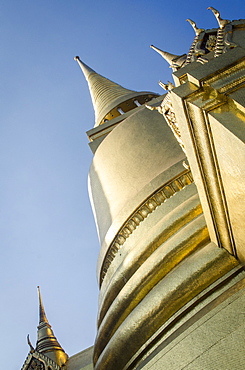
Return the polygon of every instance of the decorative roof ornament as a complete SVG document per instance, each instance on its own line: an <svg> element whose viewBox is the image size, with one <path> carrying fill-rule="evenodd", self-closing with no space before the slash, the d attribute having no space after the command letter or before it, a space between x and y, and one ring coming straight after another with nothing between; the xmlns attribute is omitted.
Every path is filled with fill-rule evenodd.
<svg viewBox="0 0 245 370"><path fill-rule="evenodd" d="M212 7L208 7L207 9L212 11L216 18L218 22L220 30L221 29L223 29L228 23L232 23L230 22L232 21L223 19L220 17L220 12L214 8Z"/></svg>
<svg viewBox="0 0 245 370"><path fill-rule="evenodd" d="M207 9L211 10L215 16L218 22L219 26L219 28L217 32L217 36L215 48L214 55L215 58L226 52L228 49L233 48L237 46L231 39L233 28L232 30L232 25L230 20L222 19L220 16L220 12L214 8L212 7L208 7Z"/></svg>
<svg viewBox="0 0 245 370"><path fill-rule="evenodd" d="M153 45L150 45L151 48L157 52L169 63L171 68L175 71L182 67L184 64L186 60L186 54L179 55L175 55L164 51L158 48Z"/></svg>
<svg viewBox="0 0 245 370"><path fill-rule="evenodd" d="M194 30L195 34L196 35L190 48L186 59L185 65L189 64L194 61L197 60L198 57L204 55L205 53L205 49L204 51L201 47L202 44L205 31L205 30L201 28L197 28L196 23L190 19L185 20L190 23L190 24Z"/></svg>
<svg viewBox="0 0 245 370"><path fill-rule="evenodd" d="M211 10L215 16L218 22L219 28L215 29L208 29L198 28L195 22L191 19L187 19L187 21L192 27L195 33L195 37L188 52L187 56L184 54L180 56L174 55L164 51L152 45L150 46L157 52L169 63L172 68L174 72L183 67L193 62L199 62L203 64L209 62L211 59L216 58L230 49L234 48L238 45L232 41L233 34L237 27L242 27L238 24L244 24L244 20L235 21L231 21L226 19L221 18L219 11L212 7L208 7L207 9Z"/></svg>
<svg viewBox="0 0 245 370"><path fill-rule="evenodd" d="M160 105L156 106L144 105L150 110L156 110L165 118L168 125L172 131L179 144L186 155L185 147L181 137L181 136L178 123L176 119L176 115L171 101L171 91L169 91L165 96L163 100Z"/></svg>
<svg viewBox="0 0 245 370"><path fill-rule="evenodd" d="M27 336L27 342L30 348L30 353L34 353L35 350L33 346L32 345L32 344L30 340L29 333Z"/></svg>
<svg viewBox="0 0 245 370"><path fill-rule="evenodd" d="M203 32L205 31L205 30L201 28L197 28L196 24L193 20L189 19L186 19L187 23L188 21L194 30L197 37L198 36Z"/></svg>
<svg viewBox="0 0 245 370"><path fill-rule="evenodd" d="M169 91L171 90L175 87L169 80L168 83L166 84L161 81L158 82L158 83L160 87L162 87L164 90Z"/></svg>

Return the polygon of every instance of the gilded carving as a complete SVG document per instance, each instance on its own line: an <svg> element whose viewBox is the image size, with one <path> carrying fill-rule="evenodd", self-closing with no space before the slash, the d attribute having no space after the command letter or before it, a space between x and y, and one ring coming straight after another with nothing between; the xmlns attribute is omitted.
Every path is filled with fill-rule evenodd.
<svg viewBox="0 0 245 370"><path fill-rule="evenodd" d="M130 217L126 223L123 226L115 238L110 247L105 258L101 271L100 284L102 284L105 275L118 250L122 247L126 240L129 236L143 220L159 206L176 193L185 187L193 182L193 180L190 169L182 172L178 177L163 185L158 191L151 195L149 197Z"/></svg>
<svg viewBox="0 0 245 370"><path fill-rule="evenodd" d="M35 358L33 358L28 368L28 370L45 370L44 364L42 362Z"/></svg>
<svg viewBox="0 0 245 370"><path fill-rule="evenodd" d="M215 50L216 42L217 38L216 35L215 35L212 34L208 36L208 39L205 46L208 51L212 51Z"/></svg>
<svg viewBox="0 0 245 370"><path fill-rule="evenodd" d="M196 35L190 48L186 61L184 65L189 64L194 61L200 56L205 54L205 49L204 51L201 47L204 35L204 29L197 28L196 23L190 19L188 19L186 20L190 23L194 30Z"/></svg>
<svg viewBox="0 0 245 370"><path fill-rule="evenodd" d="M182 140L175 113L172 104L170 97L170 93L165 96L160 106L154 107L156 106L152 106L146 105L147 108L151 110L156 110L165 117L166 120L174 135L182 149L185 152L184 144ZM162 87L162 82L161 85ZM172 91L172 86L171 89Z"/></svg>

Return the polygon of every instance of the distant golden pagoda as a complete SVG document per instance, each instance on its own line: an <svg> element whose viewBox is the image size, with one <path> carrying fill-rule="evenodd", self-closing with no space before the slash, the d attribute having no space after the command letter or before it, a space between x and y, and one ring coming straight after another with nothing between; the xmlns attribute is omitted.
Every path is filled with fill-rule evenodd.
<svg viewBox="0 0 245 370"><path fill-rule="evenodd" d="M39 324L37 334L37 340L35 349L31 344L28 335L28 342L30 346L30 351L26 360L21 370L58 370L66 364L68 357L63 349L58 342L48 321L45 312L39 287L38 286L39 308Z"/></svg>

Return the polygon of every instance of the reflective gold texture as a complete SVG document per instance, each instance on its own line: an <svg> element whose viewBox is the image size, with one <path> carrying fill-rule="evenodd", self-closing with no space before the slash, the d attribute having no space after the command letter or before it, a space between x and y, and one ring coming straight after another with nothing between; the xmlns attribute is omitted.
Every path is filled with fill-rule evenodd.
<svg viewBox="0 0 245 370"><path fill-rule="evenodd" d="M195 69L190 63L187 75L189 81L173 90L171 96L181 134L196 185L197 185L211 240L221 247L225 248L243 263L245 263L244 240L245 235L243 226L245 221L244 212L245 200L244 184L245 172L243 159L245 151L244 143L245 117L245 102L244 98L245 86L244 20L234 22L233 37L238 46L234 49L228 50L223 54L206 64ZM193 82L196 84L196 91L190 88Z"/></svg>
<svg viewBox="0 0 245 370"><path fill-rule="evenodd" d="M181 173L152 194L139 206L122 227L119 231L116 237L109 248L106 254L101 270L100 281L101 285L108 269L116 254L125 242L129 236L147 216L151 213L159 206L187 185L191 184L193 180L190 170L188 170Z"/></svg>
<svg viewBox="0 0 245 370"><path fill-rule="evenodd" d="M98 325L100 324L108 309L118 294L125 284L132 276L135 272L157 248L166 242L169 238L194 219L199 216L202 212L198 196L195 194L190 198L174 208L174 210L158 221L145 236L143 240L140 240L135 247L130 249L126 256L116 269L115 272L109 281L105 281L106 285L106 288L102 287L100 294L100 299Z"/></svg>
<svg viewBox="0 0 245 370"><path fill-rule="evenodd" d="M144 298L158 283L162 279L176 266L189 255L206 243L209 239L208 233L203 215L201 215L183 228L169 240L158 247L125 285L112 303L103 320L99 328L97 336L97 342L105 343L103 338L106 332L107 341L110 338L126 318ZM95 351L102 352L103 349L98 344ZM115 324L115 315L117 319Z"/></svg>
<svg viewBox="0 0 245 370"><path fill-rule="evenodd" d="M230 270L237 264L237 261L224 250L217 247L212 244L208 244L188 257L155 285L145 297L123 322L111 338L96 362L95 369L110 370L118 368L122 369L136 352L154 333L164 322L194 297L213 282ZM115 311L115 321L117 316Z"/></svg>

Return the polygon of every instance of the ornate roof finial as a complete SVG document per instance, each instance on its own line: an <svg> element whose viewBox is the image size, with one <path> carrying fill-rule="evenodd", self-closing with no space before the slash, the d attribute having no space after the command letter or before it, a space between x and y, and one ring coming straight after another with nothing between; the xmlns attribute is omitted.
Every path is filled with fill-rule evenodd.
<svg viewBox="0 0 245 370"><path fill-rule="evenodd" d="M175 71L180 68L181 68L184 63L186 59L186 54L180 55L180 56L169 53L161 50L153 45L150 45L151 48L157 52L169 63L171 68Z"/></svg>
<svg viewBox="0 0 245 370"><path fill-rule="evenodd" d="M203 33L204 29L198 28L197 27L195 22L190 19L186 19L186 21L190 23L190 24L193 28L197 37L198 36L201 34L202 31Z"/></svg>
<svg viewBox="0 0 245 370"><path fill-rule="evenodd" d="M212 7L208 7L207 9L212 11L216 18L218 22L220 28L223 29L229 22L230 24L230 20L226 20L221 18L220 16L220 12L214 8Z"/></svg>

